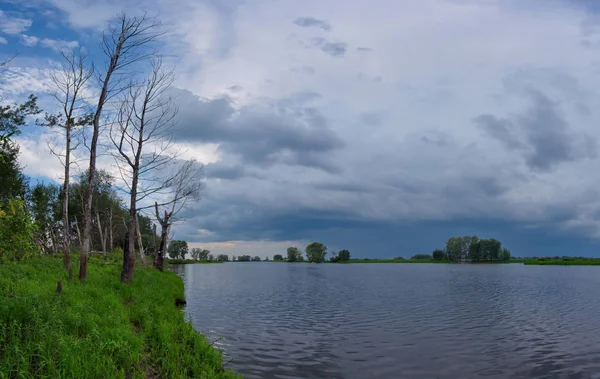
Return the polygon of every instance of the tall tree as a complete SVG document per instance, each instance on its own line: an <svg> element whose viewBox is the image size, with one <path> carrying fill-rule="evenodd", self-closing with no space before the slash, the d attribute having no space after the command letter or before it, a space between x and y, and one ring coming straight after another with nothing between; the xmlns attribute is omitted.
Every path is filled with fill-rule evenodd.
<svg viewBox="0 0 600 379"><path fill-rule="evenodd" d="M301 254L300 250L296 247L290 247L288 248L287 249L287 258L288 262L294 262L300 260Z"/></svg>
<svg viewBox="0 0 600 379"><path fill-rule="evenodd" d="M340 261L346 261L350 260L350 251L345 249L338 251L338 256Z"/></svg>
<svg viewBox="0 0 600 379"><path fill-rule="evenodd" d="M88 81L94 73L93 66L87 68L85 63L86 55L80 51L76 54L72 51L61 51L62 61L61 66L52 72L51 77L53 84L51 94L60 108L60 112L53 114L46 114L44 125L52 128L57 127L62 131L64 140L64 150L58 150L49 145L51 152L58 158L64 169L64 176L62 190L63 201L62 206L63 238L62 243L64 256L63 260L64 268L69 270L70 262L70 240L69 197L70 168L72 164L72 151L76 149L78 145L76 134L82 126L91 124L91 114L86 114L83 110L86 103L83 95Z"/></svg>
<svg viewBox="0 0 600 379"><path fill-rule="evenodd" d="M94 182L96 178L96 167L97 147L103 111L108 100L118 95L127 87L123 79L134 74L134 71L129 70L135 63L148 58L149 54L145 49L161 35L157 30L158 22L145 16L131 18L122 13L117 18L116 25L111 25L107 33L103 35L102 50L107 60L106 71L99 76L100 86L100 92L92 119L92 133L90 145L88 191L86 198L84 210L84 224L82 240L82 251L80 257L80 263L79 280L85 280L87 276L87 262L90 249L90 240L92 221L92 203Z"/></svg>
<svg viewBox="0 0 600 379"><path fill-rule="evenodd" d="M159 204L155 201L155 216L161 227L160 242L158 249L155 249L154 265L157 269L162 270L164 253L167 247L169 232L172 224L181 210L185 209L189 200L199 200L202 187L202 181L204 177L204 167L192 159L183 163L175 175L167 181L167 185L171 190L171 199L162 204L164 216L162 216L159 208Z"/></svg>
<svg viewBox="0 0 600 379"><path fill-rule="evenodd" d="M318 263L324 262L327 254L327 247L323 244L319 242L313 242L306 247L307 260L311 262Z"/></svg>
<svg viewBox="0 0 600 379"><path fill-rule="evenodd" d="M174 240L170 243L168 251L170 258L175 259L185 259L185 258L188 253L188 245L186 241L180 240Z"/></svg>
<svg viewBox="0 0 600 379"><path fill-rule="evenodd" d="M139 85L129 86L125 100L121 103L116 122L112 123L110 129L110 136L114 149L113 156L117 164L121 176L129 191L129 254L125 256L121 277L121 282L129 282L133 279L135 256L135 251L137 206L138 202L164 189L166 184L156 179L156 172L164 169L175 159L175 155L169 153L172 143L170 136L177 110L167 93L174 79L173 71L163 70L161 60L157 58L152 60L152 69L150 75Z"/></svg>

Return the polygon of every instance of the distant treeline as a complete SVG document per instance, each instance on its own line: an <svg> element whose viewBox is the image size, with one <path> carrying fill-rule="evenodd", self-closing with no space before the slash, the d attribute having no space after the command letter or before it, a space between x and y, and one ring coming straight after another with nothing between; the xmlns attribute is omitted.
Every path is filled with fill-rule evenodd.
<svg viewBox="0 0 600 379"><path fill-rule="evenodd" d="M430 258L439 261L445 260L451 262L461 262L465 261L474 262L507 261L511 259L511 253L507 248L503 248L501 242L493 238L487 239L481 239L476 236L465 236L463 237L453 237L448 240L444 249L438 249L434 250ZM420 255L422 258L424 255Z"/></svg>

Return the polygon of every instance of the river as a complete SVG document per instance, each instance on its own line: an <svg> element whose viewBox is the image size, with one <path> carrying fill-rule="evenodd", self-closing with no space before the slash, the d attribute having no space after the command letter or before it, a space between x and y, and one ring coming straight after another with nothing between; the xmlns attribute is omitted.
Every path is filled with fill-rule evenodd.
<svg viewBox="0 0 600 379"><path fill-rule="evenodd" d="M185 265L175 268L185 281L187 305L185 310L195 328L224 350L228 367L248 378L346 378L350 379L379 378L600 378L600 267L525 266L520 264L300 264L251 262L239 263Z"/></svg>

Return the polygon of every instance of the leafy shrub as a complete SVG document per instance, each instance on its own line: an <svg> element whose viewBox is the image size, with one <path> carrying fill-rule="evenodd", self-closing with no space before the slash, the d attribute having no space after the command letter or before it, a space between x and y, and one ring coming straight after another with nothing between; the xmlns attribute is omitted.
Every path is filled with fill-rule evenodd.
<svg viewBox="0 0 600 379"><path fill-rule="evenodd" d="M33 238L35 230L35 226L25 209L24 200L13 199L4 204L0 204L0 261L15 260L19 260L35 254L38 250Z"/></svg>
<svg viewBox="0 0 600 379"><path fill-rule="evenodd" d="M115 247L117 248L113 248L112 253L113 256L118 257L122 257L123 255L123 249L120 247Z"/></svg>

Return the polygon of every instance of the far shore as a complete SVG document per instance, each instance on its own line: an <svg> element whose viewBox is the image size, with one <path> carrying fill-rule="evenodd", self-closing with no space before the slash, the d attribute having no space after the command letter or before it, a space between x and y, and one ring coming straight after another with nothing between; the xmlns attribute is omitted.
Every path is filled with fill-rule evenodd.
<svg viewBox="0 0 600 379"><path fill-rule="evenodd" d="M329 264L470 264L479 265L502 264L546 265L561 266L600 266L600 258L584 258L580 257L574 258L569 257L557 258L556 257L548 258L543 257L541 258L517 258L504 261L491 261L473 262L469 261L455 262L451 262L447 260L419 259L352 259L345 261L333 262L327 261L322 263ZM237 261L227 261L229 262L187 259L167 259L167 263L171 265L188 264L204 264L241 263ZM254 263L260 262L265 263L271 262L278 263L288 263L293 264L312 263L306 260L290 262L286 260L263 260L261 261L247 261Z"/></svg>

